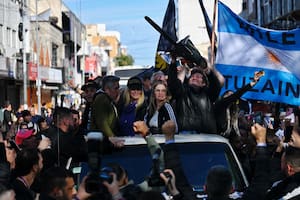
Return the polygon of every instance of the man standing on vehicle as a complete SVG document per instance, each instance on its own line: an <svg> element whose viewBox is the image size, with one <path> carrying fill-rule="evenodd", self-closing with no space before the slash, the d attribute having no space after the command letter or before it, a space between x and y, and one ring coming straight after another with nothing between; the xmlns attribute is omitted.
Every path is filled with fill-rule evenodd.
<svg viewBox="0 0 300 200"><path fill-rule="evenodd" d="M92 80L89 80L86 84L82 86L81 90L83 91L82 96L85 100L86 102L84 111L82 117L82 122L80 126L81 131L83 131L83 133L85 136L90 129L90 127L91 121L90 123L91 113L91 107L93 102L94 96L98 89L100 88L96 82Z"/></svg>
<svg viewBox="0 0 300 200"><path fill-rule="evenodd" d="M202 64L206 66L201 66L192 64L193 69L192 69L188 78L186 78L186 70L183 68L187 68L187 61L182 58L177 58L176 61L174 59L169 67L168 80L168 87L171 93L173 100L175 100L175 110L179 131L181 133L216 133L216 122L213 105L217 98L225 80L223 76L213 67L207 65L207 62Z"/></svg>
<svg viewBox="0 0 300 200"><path fill-rule="evenodd" d="M117 109L115 105L118 101L120 97L120 93L119 88L120 88L119 83L120 77L108 75L103 78L102 83L102 89L98 90L95 96L92 107L91 116L91 131L101 131L105 136L110 137L117 135L118 127L118 116Z"/></svg>

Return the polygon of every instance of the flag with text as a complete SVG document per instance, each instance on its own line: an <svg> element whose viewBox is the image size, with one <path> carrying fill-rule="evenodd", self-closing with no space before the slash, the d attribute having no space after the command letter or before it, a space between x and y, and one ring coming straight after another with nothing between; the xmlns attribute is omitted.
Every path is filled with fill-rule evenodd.
<svg viewBox="0 0 300 200"><path fill-rule="evenodd" d="M300 105L300 29L296 29L285 31L272 30L260 27L250 23L240 17L234 13L225 5L219 1L218 4L218 48L216 60L216 67L224 76L226 81L222 91L231 90L235 91L251 81L255 71L265 70L265 76L248 92L244 94L243 98L251 99L278 102L294 105Z"/></svg>

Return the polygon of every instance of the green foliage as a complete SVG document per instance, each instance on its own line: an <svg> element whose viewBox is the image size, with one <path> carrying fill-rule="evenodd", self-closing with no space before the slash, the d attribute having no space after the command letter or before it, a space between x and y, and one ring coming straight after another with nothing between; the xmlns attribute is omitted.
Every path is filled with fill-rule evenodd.
<svg viewBox="0 0 300 200"><path fill-rule="evenodd" d="M134 64L134 60L132 56L131 55L127 55L121 54L121 55L116 57L115 60L116 66L123 66L132 65Z"/></svg>

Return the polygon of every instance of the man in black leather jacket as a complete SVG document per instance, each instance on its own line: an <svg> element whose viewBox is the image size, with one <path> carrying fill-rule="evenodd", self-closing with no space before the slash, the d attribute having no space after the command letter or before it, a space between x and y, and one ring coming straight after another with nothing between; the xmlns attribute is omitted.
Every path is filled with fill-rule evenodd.
<svg viewBox="0 0 300 200"><path fill-rule="evenodd" d="M178 76L179 76L180 71L187 71L185 70L179 70L184 66L176 66L175 61L169 66L168 81L168 87L171 93L172 98L175 102L174 108L176 115L179 131L180 132L188 131L190 133L198 132L211 133L216 133L216 122L213 104L216 100L224 83L224 77L213 67L209 66L204 69L200 66L196 66L192 69L189 77L187 79L184 74L184 79L180 80Z"/></svg>

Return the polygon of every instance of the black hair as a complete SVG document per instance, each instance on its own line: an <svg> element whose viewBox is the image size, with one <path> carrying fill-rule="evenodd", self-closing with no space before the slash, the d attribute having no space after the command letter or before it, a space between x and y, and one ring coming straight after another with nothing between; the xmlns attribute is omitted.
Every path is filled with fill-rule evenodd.
<svg viewBox="0 0 300 200"><path fill-rule="evenodd" d="M46 118L45 117L41 117L37 120L37 124L39 127L40 128L42 122L46 122Z"/></svg>
<svg viewBox="0 0 300 200"><path fill-rule="evenodd" d="M102 76L98 76L93 80L97 85L99 90L99 88L102 88L102 83L103 77Z"/></svg>
<svg viewBox="0 0 300 200"><path fill-rule="evenodd" d="M31 114L29 110L23 110L21 113L23 118L27 116L31 116Z"/></svg>
<svg viewBox="0 0 300 200"><path fill-rule="evenodd" d="M285 150L285 158L286 162L293 166L294 167L299 168L300 166L300 148L292 147L293 146L288 146Z"/></svg>
<svg viewBox="0 0 300 200"><path fill-rule="evenodd" d="M220 199L228 196L232 187L232 178L231 174L229 170L223 166L219 165L217 165L212 167L211 167L206 178L206 191L208 195L209 198L214 199Z"/></svg>
<svg viewBox="0 0 300 200"><path fill-rule="evenodd" d="M70 109L65 107L56 107L53 114L53 121L55 125L57 125L59 121L59 120L73 116L72 115L72 113Z"/></svg>
<svg viewBox="0 0 300 200"><path fill-rule="evenodd" d="M75 110L76 109L71 109L71 113L79 116L80 115L79 111Z"/></svg>
<svg viewBox="0 0 300 200"><path fill-rule="evenodd" d="M42 173L41 178L41 193L50 195L49 194L56 188L63 189L66 185L66 178L73 178L73 173L69 170L68 170L63 167L51 167Z"/></svg>
<svg viewBox="0 0 300 200"><path fill-rule="evenodd" d="M14 175L19 176L23 176L29 174L33 167L35 165L39 163L39 159L40 159L38 150L33 148L29 149L27 149L25 148L18 152L17 155L15 162L16 164L15 163Z"/></svg>

